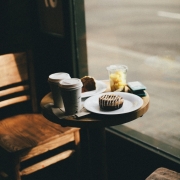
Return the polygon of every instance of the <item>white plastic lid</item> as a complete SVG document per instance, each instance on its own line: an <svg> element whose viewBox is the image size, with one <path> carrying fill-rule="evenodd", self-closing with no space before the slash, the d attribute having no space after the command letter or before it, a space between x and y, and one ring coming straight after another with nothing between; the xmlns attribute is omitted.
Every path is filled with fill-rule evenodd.
<svg viewBox="0 0 180 180"><path fill-rule="evenodd" d="M54 73L50 75L49 74L48 81L50 82L57 83L64 79L70 79L71 78L69 74L68 73L60 72L58 73Z"/></svg>
<svg viewBox="0 0 180 180"><path fill-rule="evenodd" d="M70 79L64 79L60 81L59 85L61 88L68 89L76 89L82 87L83 85L80 79L76 78L72 78Z"/></svg>

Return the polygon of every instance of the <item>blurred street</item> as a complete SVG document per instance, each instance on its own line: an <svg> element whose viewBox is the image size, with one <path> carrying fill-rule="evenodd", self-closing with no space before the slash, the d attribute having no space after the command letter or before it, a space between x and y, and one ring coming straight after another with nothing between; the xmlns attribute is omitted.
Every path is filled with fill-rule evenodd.
<svg viewBox="0 0 180 180"><path fill-rule="evenodd" d="M145 85L150 96L150 109L143 117L126 124L126 126L173 146L173 147L180 148L180 134L179 130L180 126L180 69L180 1L176 0L162 0L158 1L154 0L150 1L136 0L131 1L121 0L98 0L85 0L86 15L87 35L88 56L89 74L99 80L104 79L108 79L108 75L106 67L112 64L124 64L128 66L128 70L127 81L140 81Z"/></svg>

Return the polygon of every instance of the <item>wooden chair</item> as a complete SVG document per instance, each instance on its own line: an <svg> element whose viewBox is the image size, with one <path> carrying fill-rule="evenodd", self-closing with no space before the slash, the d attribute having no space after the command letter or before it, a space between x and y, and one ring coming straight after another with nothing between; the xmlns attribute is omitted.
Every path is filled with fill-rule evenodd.
<svg viewBox="0 0 180 180"><path fill-rule="evenodd" d="M80 143L79 128L62 127L49 121L42 116L38 111L36 99L34 76L32 61L32 55L30 51L29 52L1 55L0 58L0 163L4 163L0 167L6 169L0 172L4 172L13 180L20 180L22 175L27 175L50 165L71 156L75 151L78 155L79 143ZM31 158L36 158L40 155L54 149L58 150L63 149L63 151L54 156L32 165L23 169L22 170L21 163L30 159ZM65 147L66 147L71 148L66 150ZM71 144L68 146L65 144ZM64 148L58 148L63 146Z"/></svg>
<svg viewBox="0 0 180 180"><path fill-rule="evenodd" d="M158 168L148 176L145 180L180 180L180 173L170 169L162 167Z"/></svg>

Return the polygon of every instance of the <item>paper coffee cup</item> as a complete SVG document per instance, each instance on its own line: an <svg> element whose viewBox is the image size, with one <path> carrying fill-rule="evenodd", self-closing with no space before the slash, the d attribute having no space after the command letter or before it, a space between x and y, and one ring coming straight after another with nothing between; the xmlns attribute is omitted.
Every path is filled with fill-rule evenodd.
<svg viewBox="0 0 180 180"><path fill-rule="evenodd" d="M48 81L50 85L51 90L54 103L54 106L57 107L63 107L63 102L60 89L59 84L60 81L64 79L69 79L71 78L69 74L64 72L60 72L58 73L54 73L50 75L49 74Z"/></svg>
<svg viewBox="0 0 180 180"><path fill-rule="evenodd" d="M69 79L65 79L61 81L60 80L59 87L60 87L63 101L65 110L65 112L67 115L71 115L75 114L81 110L81 93L83 84L82 83L80 79L76 78L73 78Z"/></svg>

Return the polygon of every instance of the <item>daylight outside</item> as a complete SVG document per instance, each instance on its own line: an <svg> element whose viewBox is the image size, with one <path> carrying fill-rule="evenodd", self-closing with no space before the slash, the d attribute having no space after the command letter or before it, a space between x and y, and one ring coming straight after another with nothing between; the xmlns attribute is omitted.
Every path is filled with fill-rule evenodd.
<svg viewBox="0 0 180 180"><path fill-rule="evenodd" d="M154 0L150 1L136 0L131 1L121 0L85 0L85 9L87 38L88 60L88 66L89 74L98 80L108 79L108 74L106 67L113 64L123 64L128 66L127 78L127 82L135 81L139 81L147 87L147 91L150 97L150 107L147 113L143 117L115 128L120 130L122 126L128 127L128 128L166 144L172 149L180 150L180 63L180 0ZM180 154L176 153L176 157L180 158Z"/></svg>

